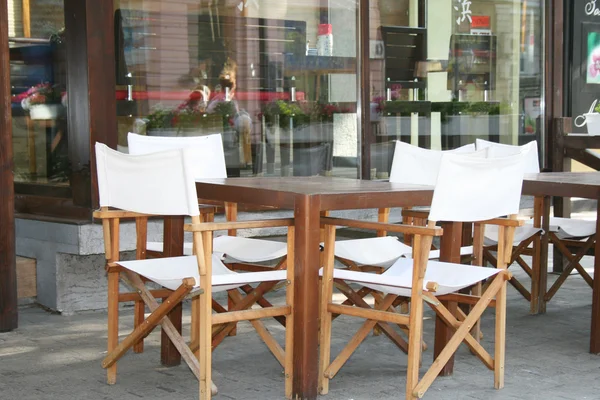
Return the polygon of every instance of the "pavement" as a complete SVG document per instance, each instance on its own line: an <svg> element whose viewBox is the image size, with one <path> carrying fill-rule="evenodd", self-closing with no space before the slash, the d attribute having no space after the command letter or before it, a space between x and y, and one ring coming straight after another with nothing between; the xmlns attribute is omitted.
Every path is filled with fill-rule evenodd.
<svg viewBox="0 0 600 400"><path fill-rule="evenodd" d="M54 314L35 306L22 306L19 311L19 327L14 331L0 334L0 400L61 400L116 399L124 400L157 399L198 399L198 383L185 364L168 368L160 365L160 334L158 330L148 335L143 354L128 353L118 362L118 376L116 385L107 385L101 363L106 351L106 312L87 312L69 316ZM511 399L529 400L538 399L600 399L600 357L589 353L591 290L579 275L572 275L548 306L547 313L542 315L529 315L529 304L509 285L506 349L505 388L500 390L493 389L493 374L463 345L457 352L453 376L437 378L423 398L432 400ZM240 323L237 336L228 338L213 352L213 378L220 390L215 399L248 399L267 400L284 398L284 385L282 369L248 323ZM330 384L330 394L318 398L325 400L387 400L404 398L407 357L384 336L370 335ZM333 354L337 354L361 324L360 320L342 316L333 322ZM424 339L431 347L423 355L422 375L432 361L433 327L432 312L426 314ZM482 320L484 347L492 351L494 312L490 309ZM125 337L132 327L133 316L130 308L124 308L120 316L120 336ZM273 321L265 322L282 345L284 329ZM189 302L184 305L184 335L189 335ZM591 267L594 259L585 257L584 267ZM526 276L513 267L516 275L526 280ZM275 301L282 298L281 293L275 293ZM550 275L549 283L558 276Z"/></svg>

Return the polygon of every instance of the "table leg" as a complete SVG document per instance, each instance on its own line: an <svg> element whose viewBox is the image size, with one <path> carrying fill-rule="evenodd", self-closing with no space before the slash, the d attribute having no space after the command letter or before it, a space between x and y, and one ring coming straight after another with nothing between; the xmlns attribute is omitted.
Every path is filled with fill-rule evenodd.
<svg viewBox="0 0 600 400"><path fill-rule="evenodd" d="M164 221L164 246L163 253L164 257L183 256L183 248L184 238L183 233L184 217L166 217ZM163 329L161 332L161 363L166 366L175 366L181 364L181 355L168 337ZM182 331L182 305L178 304L168 315L180 335Z"/></svg>
<svg viewBox="0 0 600 400"><path fill-rule="evenodd" d="M459 263L461 262L460 250L463 230L461 222L447 222L442 225L444 232L441 240L440 257L440 261L446 262ZM452 336L453 331L447 327L443 320L436 316L435 331L434 353L433 357L436 359ZM452 356L441 371L439 376L447 376L453 374L454 356ZM456 302L449 303L444 301L444 305L450 310L456 310Z"/></svg>
<svg viewBox="0 0 600 400"><path fill-rule="evenodd" d="M596 354L600 353L600 257L597 256L600 254L600 242L597 238L596 241L594 251L594 277L593 284L592 307L591 329L590 348L590 352ZM596 232L600 232L600 201L599 203L597 213Z"/></svg>
<svg viewBox="0 0 600 400"><path fill-rule="evenodd" d="M531 285L530 315L539 313L540 284L539 279L541 260L541 235L536 235L533 242L532 270ZM543 205L544 201L543 197L535 197L534 202L534 209L533 224L537 228L542 228Z"/></svg>
<svg viewBox="0 0 600 400"><path fill-rule="evenodd" d="M298 195L295 202L295 265L294 333L293 398L300 400L312 400L317 398L318 372L318 316L319 282L318 278L319 260L320 214L320 201L319 197L314 196Z"/></svg>
<svg viewBox="0 0 600 400"><path fill-rule="evenodd" d="M537 313L546 313L546 302L547 282L549 250L549 236L547 233L549 232L550 214L550 202L551 198L548 196L544 196L542 206L542 229L546 232L542 235L540 243L540 254L538 276L537 280L539 293L538 308ZM532 279L536 279L533 276Z"/></svg>

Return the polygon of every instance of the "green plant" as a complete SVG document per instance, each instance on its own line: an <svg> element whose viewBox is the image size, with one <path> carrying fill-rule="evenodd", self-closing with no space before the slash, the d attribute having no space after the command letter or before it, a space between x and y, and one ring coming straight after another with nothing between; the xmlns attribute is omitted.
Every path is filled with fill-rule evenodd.
<svg viewBox="0 0 600 400"><path fill-rule="evenodd" d="M594 109L595 112L600 113L600 102L598 102Z"/></svg>
<svg viewBox="0 0 600 400"><path fill-rule="evenodd" d="M290 102L282 100L278 100L264 105L262 113L265 118L265 122L269 125L274 125L278 122L279 126L283 128L289 128L291 119L293 122L293 126L299 126L308 124L312 122L332 122L334 114L339 113L346 113L350 110L333 103L307 102Z"/></svg>

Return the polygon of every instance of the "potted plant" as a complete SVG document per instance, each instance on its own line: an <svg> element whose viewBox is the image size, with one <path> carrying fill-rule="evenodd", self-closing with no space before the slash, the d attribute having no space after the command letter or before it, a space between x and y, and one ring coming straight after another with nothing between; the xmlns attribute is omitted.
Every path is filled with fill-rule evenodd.
<svg viewBox="0 0 600 400"><path fill-rule="evenodd" d="M146 131L147 135L166 136L181 136L221 132L223 125L223 117L216 109L214 113L208 113L206 110L206 103L201 100L201 95L197 90L190 94L189 98L174 109L169 109L160 105L154 108L152 112L144 119Z"/></svg>
<svg viewBox="0 0 600 400"><path fill-rule="evenodd" d="M62 104L62 97L66 96L66 92L61 92L58 87L47 82L32 87L25 93L25 97L21 102L23 109L29 112L30 118L36 120L44 120L57 119L62 113L64 108Z"/></svg>

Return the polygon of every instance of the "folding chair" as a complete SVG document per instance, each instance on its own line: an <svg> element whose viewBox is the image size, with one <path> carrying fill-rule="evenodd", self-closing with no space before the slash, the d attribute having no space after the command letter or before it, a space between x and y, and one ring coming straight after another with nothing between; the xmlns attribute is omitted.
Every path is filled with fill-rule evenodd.
<svg viewBox="0 0 600 400"><path fill-rule="evenodd" d="M351 270L376 272L381 273L399 258L412 256L411 238L409 234L404 235L404 243L395 236L387 236L387 231L376 231L377 237L369 238L335 241L335 255L337 260ZM426 149L411 145L397 140L396 144L389 181L394 183L415 184L431 186L435 185L442 155L448 153L468 154L474 157L486 157L487 151L476 152L474 144L466 145L454 150L446 151L441 151ZM412 217L403 217L403 223L410 224L423 225L422 221L426 220L428 212L420 210L409 210L404 209L403 213L411 212ZM382 302L382 297L375 291L363 287L357 294L362 298L368 295L374 297L376 303ZM390 209L379 209L377 221L388 224ZM403 340L385 328L384 333L402 349L403 345ZM432 249L429 254L429 258L434 259L439 258L441 252L432 245ZM472 255L472 246L461 247L461 255ZM406 308L406 299L398 298L395 305L403 304ZM344 305L352 304L352 299L348 298ZM381 332L377 326L373 333L377 335ZM427 348L424 342L422 347Z"/></svg>
<svg viewBox="0 0 600 400"><path fill-rule="evenodd" d="M269 317L285 317L288 328L292 328L293 280L293 266L290 260L286 270L239 273L228 269L212 251L212 233L217 230L243 228L288 227L288 249L293 243L293 219L214 223L201 223L193 173L193 151L188 148L138 156L123 154L97 142L96 157L101 210L95 212L94 216L102 220L103 226L108 277L108 353L101 364L107 371L108 384L116 383L116 363L127 351L138 343L160 324L200 382L200 399L210 399L216 388L211 382L211 340L213 327L237 321L248 320L258 329L261 337L285 369L286 396L291 398L292 362L292 330L286 330L285 352L258 319ZM191 217L191 224L186 225L185 230L192 233L194 255L177 257L144 259L147 229L147 217L155 216L186 215ZM212 293L231 289L258 282L257 291L264 285L273 285L280 282L290 283L287 289L285 305L256 310L250 309L256 297L241 299L234 312L226 312L216 315L211 314ZM193 337L197 335L199 344L199 361L166 315L189 294L197 294L199 300L193 311L192 326ZM118 320L119 302L142 299L151 312L128 336L119 343ZM119 261L119 221L124 218L135 218L137 225L137 261ZM120 280L135 289L133 293L119 293ZM164 288L151 291L145 286L145 281L153 282ZM163 298L162 304L157 302L156 297Z"/></svg>
<svg viewBox="0 0 600 400"><path fill-rule="evenodd" d="M322 394L328 393L329 383L374 326L396 324L409 327L406 399L421 398L444 366L463 341L488 368L494 371L495 387L499 389L504 386L505 323L506 311L506 282L510 277L506 263L511 247L515 227L523 224L512 216L518 211L523 177L524 156L520 155L499 159L476 158L455 154L445 154L442 158L427 227L396 225L323 217L321 221L326 230L325 265L322 272L321 319L319 390ZM349 226L358 228L390 231L413 235L413 259L400 258L381 275L334 268L335 226ZM498 269L431 261L428 257L433 237L442 235L442 229L434 226L437 220L464 222L475 222L475 231L480 232L485 224L500 225L501 236ZM419 379L423 325L423 301L430 306L454 334L423 377ZM333 286L339 282L351 289L349 283L357 283L385 294L384 301L372 308L367 304L357 303L354 307L332 303ZM365 318L365 322L332 363L330 353L332 317L333 313ZM496 307L495 349L493 358L470 332L487 307ZM489 278L493 281L481 296L465 295L456 292ZM470 313L461 318L444 306L443 301L473 305ZM409 315L400 315L393 310L393 304L399 296L410 297L411 302ZM482 245L482 236L478 234L475 241L476 249ZM506 215L511 215L511 219L500 219Z"/></svg>
<svg viewBox="0 0 600 400"><path fill-rule="evenodd" d="M128 133L129 154L146 154L173 149L189 148L193 153L192 173L195 179L222 179L227 178L225 156L221 134L215 134L193 137L161 137L140 135L133 133ZM217 236L213 240L213 250L220 255L228 267L235 270L255 271L266 271L274 268L257 264L280 259L275 269L284 269L287 247L285 243L261 239L238 237L235 229L229 229L226 235ZM201 221L214 222L214 206L200 205ZM231 203L225 203L225 212L227 221L237 221L237 204ZM231 324L226 328L221 327L215 334L219 338L218 343L226 336L233 336L236 332L236 324ZM160 256L163 250L163 242L149 242L147 246L149 255ZM237 288L228 292L228 308L232 308L236 302L234 299L239 297ZM187 241L184 245L184 255L192 255L192 243ZM238 289L247 294L253 290L250 286L246 285ZM267 307L271 305L266 299L260 298L259 304ZM215 311L220 312L225 309L215 301L214 305ZM193 349L196 350L196 343L192 343ZM283 324L285 319L277 319Z"/></svg>
<svg viewBox="0 0 600 400"><path fill-rule="evenodd" d="M193 161L192 172L195 179L222 179L227 178L225 159L221 134L216 134L194 137L161 137L140 135L133 133L128 133L129 154L146 154L173 149L190 148L193 153ZM229 230L227 236L216 236L213 244L215 252L225 254L232 259L247 263L256 263L274 260L285 257L287 251L285 243L259 239L237 237L235 230ZM237 205L232 203L225 203L225 209L227 221L233 221L237 219ZM161 253L164 245L160 242L148 242L148 250ZM184 243L184 254L188 255L192 253L192 243ZM207 221L212 221L213 219L209 212L205 212ZM212 206L207 207L212 210Z"/></svg>
<svg viewBox="0 0 600 400"><path fill-rule="evenodd" d="M421 148L396 140L396 144L389 181L394 183L413 184L432 186L436 183L442 155L447 153L468 154L473 157L486 157L487 151L476 152L474 144L467 145L451 151L439 151ZM358 270L360 266L370 266L385 269L400 257L410 257L413 252L406 234L404 243L399 241L397 237L388 236L386 231L377 231L377 237L372 238L337 241L335 245L335 256L345 265L354 270ZM378 221L382 223L388 223L390 209L380 209L378 213ZM427 219L427 212L413 211L413 217ZM428 258L439 258L439 250L433 249ZM472 247L461 248L461 254L472 254Z"/></svg>
<svg viewBox="0 0 600 400"><path fill-rule="evenodd" d="M594 280L580 264L582 257L594 249L596 230L595 221L589 221L564 218L550 217L548 240L570 261L559 277L545 295L546 302L551 299L574 269L578 271L591 288ZM530 277L534 274L532 268L539 266L541 254L539 253L541 237L544 233L540 227L542 222L538 220L535 228L533 220L528 220L523 227L516 229L514 246L509 265L517 262ZM522 151L527 148L531 148L526 163L526 173L540 173L537 146L537 142L534 141L522 146L513 146L476 139L476 145L478 149L489 148L491 157L508 156ZM492 252L496 250L497 244L497 231L492 227L488 227L485 233L487 246L484 250L484 256L493 266L496 260ZM510 282L531 304L531 311L536 313L536 302L531 300L537 298L537 289L533 280L530 291L513 276ZM541 215L542 200L536 199L534 207L538 209L536 214ZM523 260L522 255L532 255L532 267Z"/></svg>

